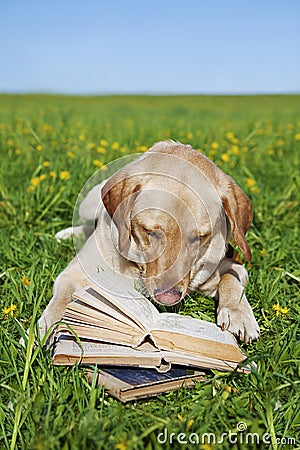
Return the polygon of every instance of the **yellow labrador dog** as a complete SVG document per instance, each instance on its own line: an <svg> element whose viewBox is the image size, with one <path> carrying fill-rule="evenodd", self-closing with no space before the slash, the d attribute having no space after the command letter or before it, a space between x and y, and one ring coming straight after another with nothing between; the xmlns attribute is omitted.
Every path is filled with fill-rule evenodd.
<svg viewBox="0 0 300 450"><path fill-rule="evenodd" d="M246 343L259 338L259 327L244 293L248 280L247 269L230 257L229 238L233 239L248 262L252 257L245 236L252 219L252 207L249 199L232 178L224 173L206 157L188 145L170 141L163 141L156 144L136 160L128 164L104 182L94 187L80 205L80 217L87 223L97 219L95 229L77 255L54 282L53 297L39 320L40 333L42 338L50 326L60 320L73 292L88 283L99 270L109 270L131 279L139 280L142 287L155 302L169 306L180 302L188 292L196 290L218 299L217 322L222 329L228 329ZM57 239L63 239L82 230L77 227L57 233Z"/></svg>

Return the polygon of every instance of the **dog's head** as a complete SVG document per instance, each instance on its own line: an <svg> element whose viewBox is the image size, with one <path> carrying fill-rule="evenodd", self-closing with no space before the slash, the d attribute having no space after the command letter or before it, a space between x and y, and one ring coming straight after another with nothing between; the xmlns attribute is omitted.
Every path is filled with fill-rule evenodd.
<svg viewBox="0 0 300 450"><path fill-rule="evenodd" d="M195 274L203 283L212 275L226 251L226 246L231 231L233 239L248 261L252 258L245 236L252 219L252 212L250 200L232 178L225 174L204 156L190 147L178 143L162 142L155 145L139 159L131 163L111 177L102 189L102 198L106 209L118 229L118 251L127 259L136 263L149 293L157 302L166 305L176 304L184 297Z"/></svg>

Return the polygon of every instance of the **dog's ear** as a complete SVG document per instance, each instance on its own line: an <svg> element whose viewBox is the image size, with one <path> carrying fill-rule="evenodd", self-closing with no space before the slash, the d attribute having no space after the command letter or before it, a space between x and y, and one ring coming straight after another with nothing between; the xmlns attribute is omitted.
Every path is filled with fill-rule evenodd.
<svg viewBox="0 0 300 450"><path fill-rule="evenodd" d="M120 172L111 177L103 187L101 191L102 200L108 213L113 220L117 227L119 236L118 240L119 250L121 254L127 253L130 243L131 229L130 216L133 205L138 194L142 186L134 180L134 177L127 177Z"/></svg>
<svg viewBox="0 0 300 450"><path fill-rule="evenodd" d="M231 177L229 177L229 182L227 186L226 193L221 196L222 201L225 213L229 221L233 239L242 252L247 261L251 261L251 252L246 240L245 235L250 226L252 219L252 206L250 200L239 186L235 182Z"/></svg>

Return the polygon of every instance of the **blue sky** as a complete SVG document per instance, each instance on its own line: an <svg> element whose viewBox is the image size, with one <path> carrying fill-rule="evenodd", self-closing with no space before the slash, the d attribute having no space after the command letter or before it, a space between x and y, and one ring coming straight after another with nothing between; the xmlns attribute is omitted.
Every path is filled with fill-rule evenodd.
<svg viewBox="0 0 300 450"><path fill-rule="evenodd" d="M292 0L105 0L60 0L45 1L29 0L0 0L0 33L1 51L0 92L36 92L80 94L137 93L222 93L228 94L251 93L281 93L300 92L300 0Z"/></svg>

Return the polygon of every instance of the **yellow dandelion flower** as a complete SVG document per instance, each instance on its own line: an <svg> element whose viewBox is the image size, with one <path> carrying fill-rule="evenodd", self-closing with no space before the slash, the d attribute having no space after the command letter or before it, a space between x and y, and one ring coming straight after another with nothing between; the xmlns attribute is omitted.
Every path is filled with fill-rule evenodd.
<svg viewBox="0 0 300 450"><path fill-rule="evenodd" d="M258 194L261 192L260 188L256 187L258 186L254 186L250 188L251 192Z"/></svg>
<svg viewBox="0 0 300 450"><path fill-rule="evenodd" d="M193 138L193 134L189 132L188 132L186 136L188 140L189 139L192 139Z"/></svg>
<svg viewBox="0 0 300 450"><path fill-rule="evenodd" d="M75 158L75 154L71 151L68 151L67 154L68 157L71 158Z"/></svg>
<svg viewBox="0 0 300 450"><path fill-rule="evenodd" d="M147 151L148 147L144 145L138 147L138 151L143 152Z"/></svg>
<svg viewBox="0 0 300 450"><path fill-rule="evenodd" d="M238 145L233 145L231 149L229 150L233 153L231 154L238 155L240 154L240 150Z"/></svg>
<svg viewBox="0 0 300 450"><path fill-rule="evenodd" d="M96 158L93 162L94 165L100 168L102 168L104 165L104 163L97 159Z"/></svg>
<svg viewBox="0 0 300 450"><path fill-rule="evenodd" d="M38 187L40 183L41 179L40 181L40 177L35 177L31 179L31 185L35 187Z"/></svg>
<svg viewBox="0 0 300 450"><path fill-rule="evenodd" d="M44 124L43 125L43 131L47 132L51 132L52 130L52 126L46 123Z"/></svg>
<svg viewBox="0 0 300 450"><path fill-rule="evenodd" d="M178 414L177 416L179 420L183 423L185 420L181 414Z"/></svg>
<svg viewBox="0 0 300 450"><path fill-rule="evenodd" d="M230 157L227 153L223 153L221 156L221 158L224 162L228 162L230 161Z"/></svg>
<svg viewBox="0 0 300 450"><path fill-rule="evenodd" d="M40 151L38 152L42 151L43 148L41 144L40 144L38 145L37 145L36 149L38 150L36 151Z"/></svg>
<svg viewBox="0 0 300 450"><path fill-rule="evenodd" d="M234 144L238 144L239 143L239 139L235 137L234 136L231 140L232 143Z"/></svg>
<svg viewBox="0 0 300 450"><path fill-rule="evenodd" d="M18 156L21 152L22 151L18 148L16 148L15 152Z"/></svg>
<svg viewBox="0 0 300 450"><path fill-rule="evenodd" d="M22 279L22 283L26 286L29 286L30 285L30 281L28 277L26 276L25 275Z"/></svg>
<svg viewBox="0 0 300 450"><path fill-rule="evenodd" d="M50 167L50 162L48 161L44 161L43 164L44 167Z"/></svg>
<svg viewBox="0 0 300 450"><path fill-rule="evenodd" d="M46 175L45 174L41 174L39 177L40 181L42 181L46 179Z"/></svg>
<svg viewBox="0 0 300 450"><path fill-rule="evenodd" d="M126 443L124 441L120 441L119 443L115 445L115 449L120 450L127 450L127 448L128 448Z"/></svg>
<svg viewBox="0 0 300 450"><path fill-rule="evenodd" d="M298 134L295 134L295 140L300 140L300 133L296 133Z"/></svg>
<svg viewBox="0 0 300 450"><path fill-rule="evenodd" d="M52 178L56 178L57 175L56 172L52 171L50 171L49 176Z"/></svg>
<svg viewBox="0 0 300 450"><path fill-rule="evenodd" d="M194 419L190 419L187 423L187 430L189 430L192 426L194 422Z"/></svg>
<svg viewBox="0 0 300 450"><path fill-rule="evenodd" d="M70 179L70 175L71 176L69 171L61 171L59 176L61 180L66 180Z"/></svg>
<svg viewBox="0 0 300 450"><path fill-rule="evenodd" d="M274 155L275 152L274 149L270 148L268 151L268 155Z"/></svg>
<svg viewBox="0 0 300 450"><path fill-rule="evenodd" d="M95 148L95 144L93 143L89 143L88 146L89 149L94 149Z"/></svg>
<svg viewBox="0 0 300 450"><path fill-rule="evenodd" d="M226 385L222 394L221 397L224 401L226 401L230 395L231 391L232 390L230 386Z"/></svg>
<svg viewBox="0 0 300 450"><path fill-rule="evenodd" d="M120 144L117 142L113 142L111 148L114 150L118 150L120 148Z"/></svg>
<svg viewBox="0 0 300 450"><path fill-rule="evenodd" d="M246 186L250 188L254 186L255 186L256 183L254 179L250 178L246 178L245 180Z"/></svg>
<svg viewBox="0 0 300 450"><path fill-rule="evenodd" d="M212 149L217 150L219 148L219 144L216 142L212 142L211 147Z"/></svg>
<svg viewBox="0 0 300 450"><path fill-rule="evenodd" d="M32 185L31 185L27 187L26 191L29 193L33 192L35 189L36 188Z"/></svg>
<svg viewBox="0 0 300 450"><path fill-rule="evenodd" d="M230 140L234 138L234 133L232 132L226 132L226 138Z"/></svg>
<svg viewBox="0 0 300 450"><path fill-rule="evenodd" d="M6 316L10 314L13 315L13 313L17 308L18 307L14 304L11 304L9 307L5 308L3 308L2 312L4 313L2 314Z"/></svg>
<svg viewBox="0 0 300 450"><path fill-rule="evenodd" d="M101 139L100 141L100 145L103 147L105 147L109 144L108 143L105 139Z"/></svg>
<svg viewBox="0 0 300 450"><path fill-rule="evenodd" d="M83 142L84 140L85 142L86 136L84 134L80 134L79 136L79 140Z"/></svg>
<svg viewBox="0 0 300 450"><path fill-rule="evenodd" d="M105 154L106 153L106 149L102 146L98 146L100 147L97 147L97 152L101 154Z"/></svg>
<svg viewBox="0 0 300 450"><path fill-rule="evenodd" d="M286 308L279 307L281 306L277 303L272 306L273 310L276 312L276 316L278 316L280 312L282 315L286 315L289 311L289 309L285 307Z"/></svg>
<svg viewBox="0 0 300 450"><path fill-rule="evenodd" d="M202 450L213 450L213 446L212 445L208 443L205 443L201 445L200 448Z"/></svg>

